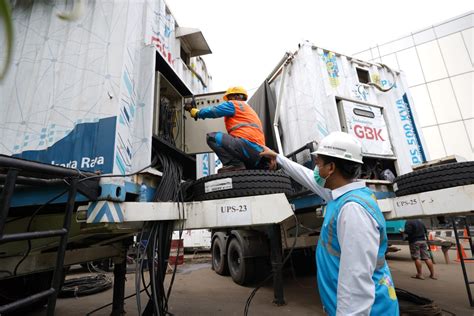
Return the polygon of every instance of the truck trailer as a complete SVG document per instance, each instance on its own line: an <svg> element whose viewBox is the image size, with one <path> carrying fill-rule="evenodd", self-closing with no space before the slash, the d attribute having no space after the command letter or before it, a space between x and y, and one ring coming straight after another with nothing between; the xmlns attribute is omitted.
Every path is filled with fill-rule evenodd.
<svg viewBox="0 0 474 316"><path fill-rule="evenodd" d="M64 275L65 266L113 257L115 282L112 315L122 315L127 249L136 237L137 294L147 285L140 282L144 268L148 266L153 297L143 308L143 313L166 312L165 292L162 286L168 260L173 230L212 229L212 267L219 274L230 273L236 283L245 284L256 280L259 269L274 280L275 303L284 303L281 268L294 249L314 249L323 217L321 213L322 200L296 184L281 171L250 170L196 178L215 161L203 159L211 151L206 142L206 132L225 131L223 120L196 122L183 114L183 105L193 98L198 108L215 105L222 101L223 92L212 92L212 79L201 56L212 52L199 29L179 26L163 0L129 1L89 1L75 20L61 20L56 14L71 9L70 2L13 2L13 21L15 32L13 63L7 76L0 84L0 227L0 294L0 313L8 313L32 304L48 305L48 315L54 314L56 300ZM359 137L363 143L365 167L362 180L374 191L387 218L400 218L472 212L473 190L472 171L460 179L418 183L427 173L439 177L448 169L456 175L465 174L473 165L455 163L456 167L430 167L412 172L415 165L423 165L429 158L424 151L424 139L417 129L417 120L410 95L401 72L339 54L304 42L295 53L286 54L249 102L263 119L268 145L308 167L312 167L310 153L330 131L343 131ZM136 307L141 315L142 305L138 298ZM447 209L446 200L457 201Z"/></svg>

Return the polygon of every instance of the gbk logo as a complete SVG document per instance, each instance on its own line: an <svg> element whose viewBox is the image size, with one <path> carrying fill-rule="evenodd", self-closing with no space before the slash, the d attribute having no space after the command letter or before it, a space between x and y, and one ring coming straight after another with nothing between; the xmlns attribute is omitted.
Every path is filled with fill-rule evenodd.
<svg viewBox="0 0 474 316"><path fill-rule="evenodd" d="M356 136L362 139L364 138L370 140L378 140L385 141L385 139L383 139L381 135L382 129L378 129L366 126L356 125L354 127L354 132Z"/></svg>

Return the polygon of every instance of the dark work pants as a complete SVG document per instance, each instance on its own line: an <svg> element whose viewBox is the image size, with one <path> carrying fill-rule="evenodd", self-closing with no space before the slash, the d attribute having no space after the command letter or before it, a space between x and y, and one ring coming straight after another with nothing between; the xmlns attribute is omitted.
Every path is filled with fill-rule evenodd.
<svg viewBox="0 0 474 316"><path fill-rule="evenodd" d="M221 132L213 132L207 134L207 143L211 149L215 152L225 167L226 166L244 166L248 169L269 169L269 164L268 160L259 156L259 153L264 149L257 145L253 146L246 141Z"/></svg>

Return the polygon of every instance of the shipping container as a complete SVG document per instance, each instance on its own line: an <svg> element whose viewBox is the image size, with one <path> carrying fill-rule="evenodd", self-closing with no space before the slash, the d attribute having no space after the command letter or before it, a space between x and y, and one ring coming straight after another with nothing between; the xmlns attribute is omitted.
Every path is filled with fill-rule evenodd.
<svg viewBox="0 0 474 316"><path fill-rule="evenodd" d="M6 77L0 85L0 154L22 158L87 171L120 174L126 174L150 164L152 153L152 138L157 135L180 148L184 149L182 101L184 96L208 92L211 86L211 79L201 55L212 53L200 30L179 26L163 0L148 1L89 1L77 20L70 21L58 18L57 13L71 9L71 3L63 1L43 2L14 2L13 13L14 34L13 63ZM162 120L172 119L171 132L159 124L160 107L167 110ZM4 56L5 46L1 45L0 56Z"/></svg>

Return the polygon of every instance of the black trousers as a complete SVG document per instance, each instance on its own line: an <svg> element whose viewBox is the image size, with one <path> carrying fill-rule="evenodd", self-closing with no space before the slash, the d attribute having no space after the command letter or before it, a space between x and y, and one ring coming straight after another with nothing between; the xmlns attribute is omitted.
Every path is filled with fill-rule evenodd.
<svg viewBox="0 0 474 316"><path fill-rule="evenodd" d="M217 155L225 167L226 166L244 166L248 169L269 169L269 161L265 158L259 156L259 153L264 149L260 146L255 144L250 144L245 140L220 132L207 133L207 144Z"/></svg>

